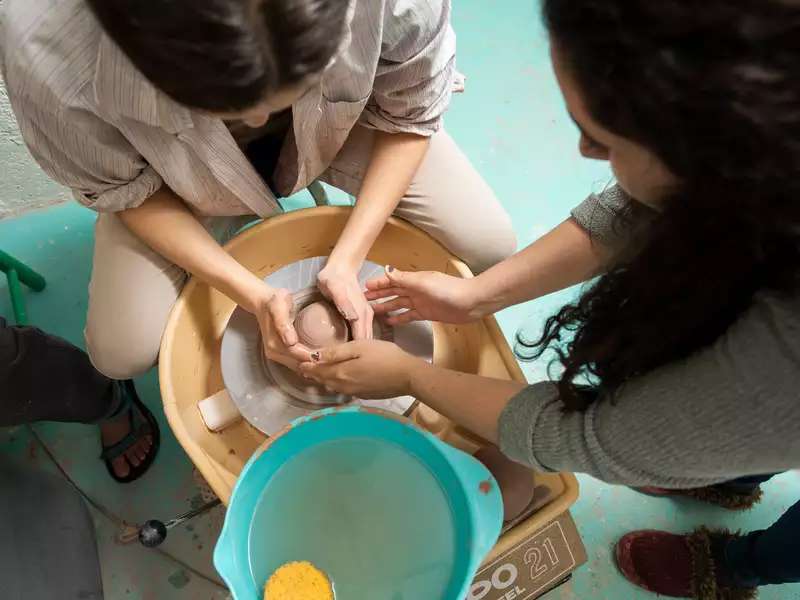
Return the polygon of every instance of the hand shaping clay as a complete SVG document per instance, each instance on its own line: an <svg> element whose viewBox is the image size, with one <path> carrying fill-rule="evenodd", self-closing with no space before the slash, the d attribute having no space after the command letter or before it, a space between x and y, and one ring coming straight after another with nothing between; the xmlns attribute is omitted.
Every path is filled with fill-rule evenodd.
<svg viewBox="0 0 800 600"><path fill-rule="evenodd" d="M349 338L349 327L334 305L322 299L310 303L299 310L294 322L295 329L298 335L299 342L313 350L347 342ZM269 363L268 367L279 386L296 399L309 404L319 406L340 404L344 397L328 390L293 370L276 363Z"/></svg>
<svg viewBox="0 0 800 600"><path fill-rule="evenodd" d="M321 348L347 342L348 338L348 328L346 322L333 305L325 301L319 301L310 304L298 312L294 325L300 342L313 349Z"/></svg>
<svg viewBox="0 0 800 600"><path fill-rule="evenodd" d="M518 518L533 501L535 485L533 471L526 467L511 460L501 453L499 449L494 446L486 446L478 451L474 456L490 471L497 481L501 492L504 508L504 521L508 522Z"/></svg>

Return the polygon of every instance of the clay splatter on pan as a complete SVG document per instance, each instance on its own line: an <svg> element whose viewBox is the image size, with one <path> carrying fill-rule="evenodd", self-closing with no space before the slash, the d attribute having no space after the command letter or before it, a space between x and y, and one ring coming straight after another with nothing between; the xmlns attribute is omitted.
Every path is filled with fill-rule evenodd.
<svg viewBox="0 0 800 600"><path fill-rule="evenodd" d="M490 481L486 480L479 483L479 490L484 494L488 494L491 490L492 489L492 485Z"/></svg>

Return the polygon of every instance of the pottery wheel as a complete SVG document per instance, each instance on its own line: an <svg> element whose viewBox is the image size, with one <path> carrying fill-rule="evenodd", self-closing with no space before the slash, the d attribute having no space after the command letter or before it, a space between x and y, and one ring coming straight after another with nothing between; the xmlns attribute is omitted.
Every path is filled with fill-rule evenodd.
<svg viewBox="0 0 800 600"><path fill-rule="evenodd" d="M414 398L406 396L384 400L366 400L338 394L328 394L289 369L263 357L261 335L255 317L238 306L229 321L222 339L221 366L223 379L230 396L245 419L252 425L267 435L274 435L295 419L322 408L355 404L405 415L413 408ZM285 288L293 292L296 306L300 308L322 298L316 288L317 275L325 265L327 257L314 257L287 265L264 279L269 285L276 288ZM406 351L431 362L433 355L433 337L430 322L417 322L391 328L379 324L376 318L373 337L394 342ZM381 275L384 268L367 260L359 273L359 280L362 284Z"/></svg>

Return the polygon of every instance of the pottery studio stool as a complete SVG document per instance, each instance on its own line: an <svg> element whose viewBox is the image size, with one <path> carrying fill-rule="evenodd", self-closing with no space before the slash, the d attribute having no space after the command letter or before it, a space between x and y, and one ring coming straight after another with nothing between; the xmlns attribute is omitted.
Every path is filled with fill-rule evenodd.
<svg viewBox="0 0 800 600"><path fill-rule="evenodd" d="M228 322L236 306L232 300L194 277L185 287L170 316L162 342L159 365L159 378L166 417L177 439L216 495L227 505L239 473L249 458L265 444L266 436L243 420L219 432L212 432L205 426L197 403L223 390L220 362L220 344ZM308 258L329 255L349 218L350 208L325 206L282 214L247 229L226 245L226 250L243 265L262 278L289 264ZM434 346L434 363L443 367L486 376L525 382L524 375L495 318L488 317L476 322L464 325L433 324ZM468 267L427 234L404 221L391 218L366 258L380 265L391 264L402 270L433 270L464 278L473 277ZM510 525L486 560L490 561L514 547L565 511L578 499L578 484L572 473L537 474L534 493L535 512ZM451 445L473 454L486 443L420 403L408 417Z"/></svg>

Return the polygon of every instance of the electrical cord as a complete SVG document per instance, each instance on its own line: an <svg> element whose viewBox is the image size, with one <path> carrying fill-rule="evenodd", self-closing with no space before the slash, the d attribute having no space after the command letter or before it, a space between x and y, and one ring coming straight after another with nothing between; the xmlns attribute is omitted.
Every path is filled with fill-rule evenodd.
<svg viewBox="0 0 800 600"><path fill-rule="evenodd" d="M99 513L119 529L117 539L124 543L136 539L136 535L131 536L131 531L138 531L138 527L128 522L92 498L81 489L60 463L51 450L31 425L27 423L25 427L36 442L63 477L76 492L91 506ZM227 587L220 581L208 576L172 554L160 548L154 548L153 550L168 559L200 578L227 592Z"/></svg>

